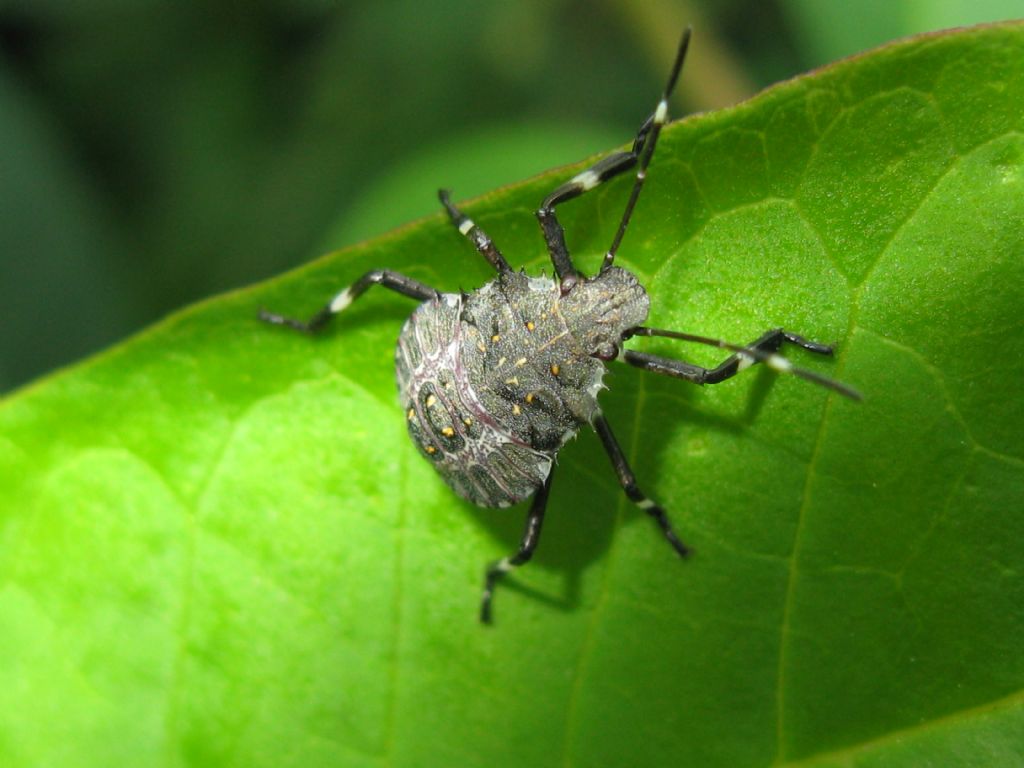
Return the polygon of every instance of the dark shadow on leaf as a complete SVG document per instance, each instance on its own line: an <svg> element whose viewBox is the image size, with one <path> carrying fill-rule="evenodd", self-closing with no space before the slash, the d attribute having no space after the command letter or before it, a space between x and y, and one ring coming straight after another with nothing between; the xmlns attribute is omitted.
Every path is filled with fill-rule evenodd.
<svg viewBox="0 0 1024 768"><path fill-rule="evenodd" d="M620 511L623 525L649 526L653 568L681 564L680 578L685 580L685 566L670 547L653 521L627 499L593 430L586 428L559 453L541 540L531 561L516 569L496 587L495 616L502 612L502 592L516 592L566 612L579 608L582 573L588 567L608 556ZM734 417L701 410L702 389L682 381L615 366L616 377L608 376L609 389L600 396L601 405L631 463L638 485L653 498L658 499L658 468L678 464L665 456L671 438L686 428L741 434L754 422L766 401L777 375L763 368L742 412ZM524 502L509 510L491 510L463 504L511 555L519 546L529 502ZM559 598L530 585L530 570L549 569L564 574L564 593ZM687 532L677 513L673 522L679 536L686 542ZM665 401L681 404L676 410L659 407ZM642 397L644 404L638 419L637 402ZM480 567L482 585L485 558L482 554ZM674 510L666 504L671 519ZM739 385L735 381L720 386Z"/></svg>

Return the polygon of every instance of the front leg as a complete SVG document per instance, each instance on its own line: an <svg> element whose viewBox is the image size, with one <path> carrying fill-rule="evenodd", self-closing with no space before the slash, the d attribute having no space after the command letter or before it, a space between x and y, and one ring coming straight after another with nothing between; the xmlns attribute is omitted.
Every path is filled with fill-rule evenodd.
<svg viewBox="0 0 1024 768"><path fill-rule="evenodd" d="M745 347L716 339L682 332L640 327L625 332L624 340L635 336L664 337L694 342L729 350L733 353L715 368L707 368L682 361L642 352L628 350L621 352L620 359L641 369L682 379L697 384L717 384L727 380L754 364L761 363L778 372L791 374L825 387L853 400L862 400L860 393L847 385L813 371L798 367L778 353L783 343L789 343L822 355L833 355L833 346L808 340L801 336L781 329L770 330Z"/></svg>
<svg viewBox="0 0 1024 768"><path fill-rule="evenodd" d="M637 486L635 477L616 438L602 413L598 410L591 421L610 459L619 482L630 501L654 519L666 539L679 556L686 558L690 553L690 549L677 537L664 509L646 496Z"/></svg>

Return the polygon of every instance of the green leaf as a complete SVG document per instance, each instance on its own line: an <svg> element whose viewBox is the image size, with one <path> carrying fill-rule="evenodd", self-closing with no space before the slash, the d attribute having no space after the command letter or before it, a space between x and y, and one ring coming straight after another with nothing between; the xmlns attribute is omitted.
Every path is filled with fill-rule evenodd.
<svg viewBox="0 0 1024 768"><path fill-rule="evenodd" d="M523 511L479 510L455 498L410 445L395 400L391 349L410 304L381 290L366 295L322 337L310 339L256 323L257 307L307 314L363 270L384 265L446 290L479 287L489 276L484 263L439 214L271 282L194 307L101 356L8 398L0 408L0 757L2 765L701 766L840 766L1009 765L1024 762L1024 431L1022 302L1024 266L1024 24L918 37L776 87L739 108L689 119L667 128L621 256L651 290L651 324L747 341L776 324L840 346L835 363L794 351L794 360L859 387L866 402L850 403L809 384L758 370L705 390L616 366L601 400L647 492L664 504L697 556L682 564L643 515L626 501L591 433L563 450L538 556L497 592L495 628L476 623L483 564L515 548ZM467 206L512 261L538 272L548 263L531 210L571 169L561 169ZM570 246L583 268L594 270L615 228L630 182L621 179L563 207ZM717 356L661 338L645 348L710 364Z"/></svg>

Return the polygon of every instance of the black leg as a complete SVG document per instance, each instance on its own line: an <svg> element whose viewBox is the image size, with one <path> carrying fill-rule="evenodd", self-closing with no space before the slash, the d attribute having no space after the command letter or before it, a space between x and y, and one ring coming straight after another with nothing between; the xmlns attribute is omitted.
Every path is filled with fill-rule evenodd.
<svg viewBox="0 0 1024 768"><path fill-rule="evenodd" d="M661 128L668 119L668 101L678 80L688 48L692 30L688 26L683 34L665 90L651 118L650 135L640 153L639 164L634 185L612 244L607 251L601 267L602 272L611 267L628 225L643 186L649 164L654 153Z"/></svg>
<svg viewBox="0 0 1024 768"><path fill-rule="evenodd" d="M354 283L337 294L328 304L306 321L290 318L261 309L259 313L259 319L272 324L284 326L308 333L312 333L321 329L336 315L345 309L371 286L378 284L409 297L424 301L434 298L439 295L436 290L404 275L388 270L373 270L365 274Z"/></svg>
<svg viewBox="0 0 1024 768"><path fill-rule="evenodd" d="M661 127L667 119L667 101L677 81L690 39L690 29L685 30L666 89L654 113L644 121L637 133L631 151L616 153L602 159L557 188L544 199L536 214L556 273L562 282L563 293L568 291L580 278L579 273L573 265L565 242L564 231L557 219L555 207L592 189L639 164L636 181L614 241L605 258L602 270L610 267L637 200Z"/></svg>
<svg viewBox="0 0 1024 768"><path fill-rule="evenodd" d="M492 612L491 608L494 589L498 580L512 569L529 561L539 541L545 511L553 474L553 470L534 496L527 517L521 542L516 553L490 564L485 571L485 583L481 602L480 619L483 624L492 624Z"/></svg>
<svg viewBox="0 0 1024 768"><path fill-rule="evenodd" d="M690 550L676 535L664 509L645 496L636 485L635 477L607 421L601 412L597 411L592 420L592 424L608 454L620 483L627 496L634 504L653 518L670 544L680 556L685 557L690 554Z"/></svg>
<svg viewBox="0 0 1024 768"><path fill-rule="evenodd" d="M630 169L635 165L650 128L650 117L641 127L636 137L632 151L617 153L604 158L557 188L544 199L536 214L556 273L563 285L563 293L579 280L579 274L572 263L566 245L564 231L556 216L555 206L576 197L606 181Z"/></svg>
<svg viewBox="0 0 1024 768"><path fill-rule="evenodd" d="M636 336L665 337L694 342L729 350L734 353L716 367L710 369L681 361L641 352L627 350L622 353L621 359L633 366L649 371L682 379L699 385L721 383L754 364L762 363L779 372L791 374L833 390L847 397L857 400L861 399L860 393L848 386L812 371L795 366L789 360L777 353L784 343L790 343L817 354L828 355L833 354L833 347L808 340L798 335L779 329L770 330L745 347L720 340L681 332L641 327L628 330L624 338Z"/></svg>
<svg viewBox="0 0 1024 768"><path fill-rule="evenodd" d="M511 267L486 233L450 202L450 191L441 189L438 193L439 198L459 232L471 240L480 254L499 272L511 272Z"/></svg>

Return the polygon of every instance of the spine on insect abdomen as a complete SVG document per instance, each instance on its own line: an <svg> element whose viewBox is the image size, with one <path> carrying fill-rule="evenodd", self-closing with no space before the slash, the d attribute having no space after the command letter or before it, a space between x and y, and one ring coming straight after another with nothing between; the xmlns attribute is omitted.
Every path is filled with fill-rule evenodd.
<svg viewBox="0 0 1024 768"><path fill-rule="evenodd" d="M459 495L479 505L493 507L509 506L531 495L550 473L552 455L536 449L510 432L499 414L492 413L480 397L483 382L477 380L479 371L472 354L467 355L467 325L461 321L462 297L454 294L443 294L437 299L422 304L407 321L400 335L396 352L396 366L399 391L411 437L421 452Z"/></svg>

